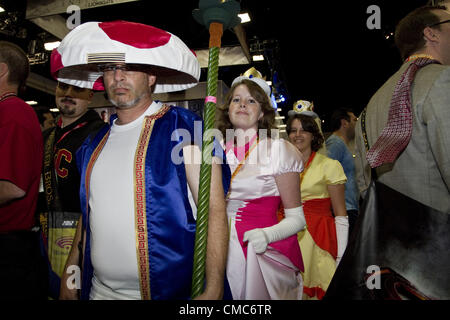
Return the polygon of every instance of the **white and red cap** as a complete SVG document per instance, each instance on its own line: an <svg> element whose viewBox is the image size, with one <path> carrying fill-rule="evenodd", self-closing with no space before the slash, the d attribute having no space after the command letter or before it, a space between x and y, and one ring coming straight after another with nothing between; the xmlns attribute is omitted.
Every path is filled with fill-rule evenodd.
<svg viewBox="0 0 450 320"><path fill-rule="evenodd" d="M270 87L264 79L256 77L250 76L251 77L243 76L239 76L233 80L232 85L233 86L238 83L242 82L244 80L248 80L252 81L258 85L260 87L261 87L266 94L270 104L273 108L273 102L271 98L271 89Z"/></svg>
<svg viewBox="0 0 450 320"><path fill-rule="evenodd" d="M150 67L157 76L157 82L153 93L160 93L184 90L196 85L200 76L200 68L199 63L194 53L176 36L166 31L147 25L125 21L114 21L110 22L87 22L78 26L66 35L58 47L53 50L51 57L51 72L53 77L59 81L80 87L98 90L104 90L102 75L98 70L98 65L110 63L141 64Z"/></svg>

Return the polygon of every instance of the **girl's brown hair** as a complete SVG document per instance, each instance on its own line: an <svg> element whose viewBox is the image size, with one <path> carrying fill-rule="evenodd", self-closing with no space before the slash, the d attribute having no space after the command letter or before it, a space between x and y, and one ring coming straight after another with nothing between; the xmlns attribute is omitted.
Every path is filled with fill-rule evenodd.
<svg viewBox="0 0 450 320"><path fill-rule="evenodd" d="M264 115L259 121L258 125L258 129L268 129L268 135L270 136L270 129L276 129L275 124L275 111L266 93L258 84L251 80L243 79L232 86L225 98L225 103L218 107L216 114L216 126L222 133L224 138L226 135L226 129L232 129L233 126L230 120L228 110L235 90L239 85L244 84L248 89L252 97L257 100L261 107L261 109Z"/></svg>
<svg viewBox="0 0 450 320"><path fill-rule="evenodd" d="M324 142L324 138L315 120L310 116L299 114L295 114L288 119L286 129L289 136L292 128L292 122L296 119L300 121L302 126L303 130L311 133L313 137L311 144L311 150L317 152L322 146Z"/></svg>

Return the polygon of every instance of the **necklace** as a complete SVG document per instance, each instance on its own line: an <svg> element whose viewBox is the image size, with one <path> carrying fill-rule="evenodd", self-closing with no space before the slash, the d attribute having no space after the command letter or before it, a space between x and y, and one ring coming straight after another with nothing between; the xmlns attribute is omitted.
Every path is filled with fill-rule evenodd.
<svg viewBox="0 0 450 320"><path fill-rule="evenodd" d="M230 195L231 190L231 186L233 181L235 177L241 169L244 164L246 160L250 154L256 147L259 143L259 139L257 136L256 141L257 142L253 144L251 148L248 149L246 153L244 158L239 164L232 174L228 191L226 198L228 199Z"/></svg>
<svg viewBox="0 0 450 320"><path fill-rule="evenodd" d="M16 96L16 93L12 92L8 92L4 93L4 94L0 96L0 102L1 102L12 96Z"/></svg>
<svg viewBox="0 0 450 320"><path fill-rule="evenodd" d="M408 57L405 61L406 62L420 58L427 58L433 60L435 59L430 55L424 54L415 54L417 55L412 55Z"/></svg>
<svg viewBox="0 0 450 320"><path fill-rule="evenodd" d="M312 152L307 162L303 171L301 172L300 177L300 183L301 183L305 174L316 154L316 152L312 151Z"/></svg>

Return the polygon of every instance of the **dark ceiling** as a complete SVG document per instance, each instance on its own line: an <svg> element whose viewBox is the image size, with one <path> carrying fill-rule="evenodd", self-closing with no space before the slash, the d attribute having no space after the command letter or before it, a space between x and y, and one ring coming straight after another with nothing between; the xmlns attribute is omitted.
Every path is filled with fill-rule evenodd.
<svg viewBox="0 0 450 320"><path fill-rule="evenodd" d="M292 1L240 0L241 12L249 12L252 21L243 25L250 46L255 43L264 44L266 61L244 65L220 67L219 78L229 86L234 78L253 66L274 83L278 91L285 96L286 100L281 106L285 115L297 99L314 100L315 109L324 120L328 117L333 108L344 106L353 108L357 114L364 108L373 93L401 64L400 58L394 46L392 37L385 39L394 29L397 22L411 10L427 3L427 0L398 0L394 1L364 0L340 1ZM81 10L81 22L94 21L109 21L119 19L143 23L155 26L177 35L192 49L207 49L209 38L208 31L193 19L192 10L198 7L199 0L161 1L143 1L139 1ZM0 4L8 11L0 14L0 39L15 42L27 50L30 40L40 37L46 41L55 38L25 19L26 0L0 0ZM371 15L366 9L371 5L376 5L380 8L381 18L381 29L370 30L367 26L367 21ZM45 105L53 106L53 98L29 87L24 98L36 100ZM239 45L239 41L232 30L226 30L222 39L222 46ZM32 65L32 72L49 77L49 64ZM7 13L12 11L18 12L16 21L12 21L15 26L11 34L5 26L5 19L12 19ZM206 81L206 70L202 70L201 81ZM62 14L66 19L69 14Z"/></svg>

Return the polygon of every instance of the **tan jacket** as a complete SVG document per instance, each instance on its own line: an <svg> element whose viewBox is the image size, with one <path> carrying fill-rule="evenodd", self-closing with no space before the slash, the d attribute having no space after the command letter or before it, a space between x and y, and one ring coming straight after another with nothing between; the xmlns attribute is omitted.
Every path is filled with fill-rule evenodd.
<svg viewBox="0 0 450 320"><path fill-rule="evenodd" d="M417 72L412 87L412 95L411 106L413 113L413 128L411 140L394 163L381 166L377 170L379 180L388 186L424 204L443 212L450 213L450 66L432 64L422 68ZM375 94L371 99L367 107L366 122L366 129L370 148L374 144L387 122L390 102L395 86L410 62L402 64L399 71L392 76ZM365 159L366 151L361 130L360 118L356 128L356 170L358 186L361 192L367 190L370 180L370 167Z"/></svg>

